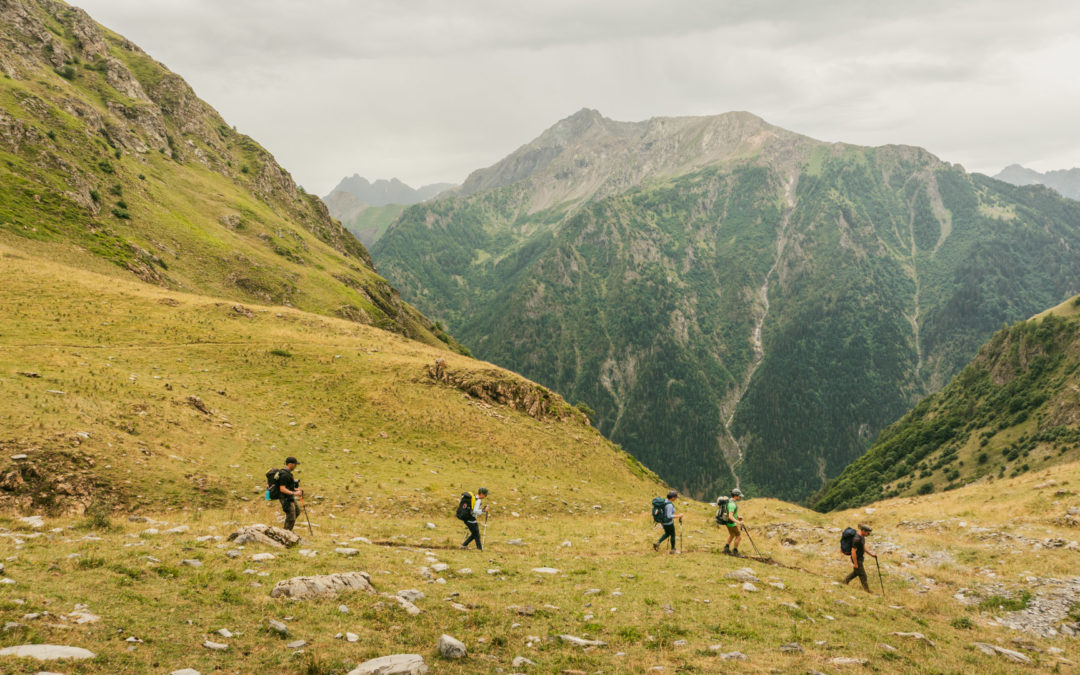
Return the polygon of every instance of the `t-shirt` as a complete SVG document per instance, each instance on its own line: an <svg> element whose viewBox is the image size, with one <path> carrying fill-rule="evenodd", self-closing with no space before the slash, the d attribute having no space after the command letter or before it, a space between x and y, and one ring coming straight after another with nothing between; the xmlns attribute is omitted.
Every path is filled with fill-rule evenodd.
<svg viewBox="0 0 1080 675"><path fill-rule="evenodd" d="M276 484L280 487L284 487L294 492L296 488L296 482L290 470L283 468L278 471ZM287 499L293 497L283 492L279 492L280 498Z"/></svg>
<svg viewBox="0 0 1080 675"><path fill-rule="evenodd" d="M863 536L856 534L852 541L852 549L856 554L857 560L860 566L863 561L865 550L865 541Z"/></svg>
<svg viewBox="0 0 1080 675"><path fill-rule="evenodd" d="M726 523L730 527L737 527L738 509L738 504L734 499L730 499L727 504L727 508L729 515L730 522Z"/></svg>

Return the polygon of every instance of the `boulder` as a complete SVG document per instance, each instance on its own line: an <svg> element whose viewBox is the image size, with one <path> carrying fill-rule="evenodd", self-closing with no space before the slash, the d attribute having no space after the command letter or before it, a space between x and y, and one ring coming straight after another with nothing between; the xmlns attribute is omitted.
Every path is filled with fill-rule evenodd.
<svg viewBox="0 0 1080 675"><path fill-rule="evenodd" d="M346 675L425 675L430 672L421 655L415 654L397 654L377 658L364 662Z"/></svg>
<svg viewBox="0 0 1080 675"><path fill-rule="evenodd" d="M439 653L445 658L450 659L457 659L467 657L467 650L464 644L460 641L446 634L442 634L439 639L438 644Z"/></svg>
<svg viewBox="0 0 1080 675"><path fill-rule="evenodd" d="M237 544L258 543L280 548L291 548L299 543L300 537L291 531L276 527L259 524L253 524L241 528L228 536L228 541L233 541Z"/></svg>
<svg viewBox="0 0 1080 675"><path fill-rule="evenodd" d="M348 572L328 575L306 576L296 577L278 582L270 593L273 598L284 597L299 600L321 597L333 597L342 591L351 590L362 591L369 594L376 594L376 590L371 583L370 575L365 572Z"/></svg>
<svg viewBox="0 0 1080 675"><path fill-rule="evenodd" d="M11 656L25 658L32 658L43 661L67 659L77 660L94 658L95 654L85 649L77 647L43 644L31 644L8 647L0 650L0 656Z"/></svg>

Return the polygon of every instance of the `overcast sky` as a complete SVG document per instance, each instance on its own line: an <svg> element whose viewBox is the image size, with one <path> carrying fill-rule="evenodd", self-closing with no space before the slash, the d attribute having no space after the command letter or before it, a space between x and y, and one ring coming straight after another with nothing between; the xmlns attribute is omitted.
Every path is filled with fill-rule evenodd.
<svg viewBox="0 0 1080 675"><path fill-rule="evenodd" d="M1080 166L1080 3L1072 0L909 0L897 2L782 0L77 0L99 22L127 37L185 79L232 124L265 145L308 191L325 194L345 175L401 179L414 187L431 182L460 182L474 169L488 166L584 106L613 119L635 121L655 116L707 115L746 109L783 128L824 140L873 145L899 143L923 146L944 159L991 175L1013 161L1040 170Z"/></svg>

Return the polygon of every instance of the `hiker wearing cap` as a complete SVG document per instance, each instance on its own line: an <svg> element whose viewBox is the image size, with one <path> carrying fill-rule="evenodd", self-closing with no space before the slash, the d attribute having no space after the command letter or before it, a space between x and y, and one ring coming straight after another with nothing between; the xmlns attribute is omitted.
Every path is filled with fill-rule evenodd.
<svg viewBox="0 0 1080 675"><path fill-rule="evenodd" d="M726 508L726 516L723 520L728 532L728 540L725 544L722 553L726 555L741 557L738 548L741 538L740 527L743 523L743 519L738 512L738 503L743 497L741 490L737 488L731 490L729 499L723 508Z"/></svg>
<svg viewBox="0 0 1080 675"><path fill-rule="evenodd" d="M470 493L463 493L457 516L463 520L470 533L461 545L461 549L467 549L470 543L475 541L477 550L483 549L477 518L487 512L488 508L482 501L487 498L488 492L487 488L481 487L474 498Z"/></svg>
<svg viewBox="0 0 1080 675"><path fill-rule="evenodd" d="M670 539L670 553L674 554L676 551L676 531L674 522L676 518L681 522L684 515L675 512L674 500L678 499L678 493L673 490L668 492L666 500L664 500L658 505L654 504L654 509L658 506L662 506L662 513L654 513L654 520L662 525L664 533L657 542L653 544L654 551L659 551L661 545L666 539ZM658 497L654 502L661 500Z"/></svg>
<svg viewBox="0 0 1080 675"><path fill-rule="evenodd" d="M298 482L294 477L292 473L299 463L295 457L290 456L285 459L285 468L277 470L276 482L280 502L285 515L284 529L292 530L299 512L295 499L303 494Z"/></svg>
<svg viewBox="0 0 1080 675"><path fill-rule="evenodd" d="M866 592L870 592L867 575L863 562L864 554L868 554L876 559L878 556L865 548L865 538L871 534L872 530L869 526L861 524L857 525L858 533L852 539L850 558L853 566L853 569L844 580L845 585L858 576L863 587Z"/></svg>

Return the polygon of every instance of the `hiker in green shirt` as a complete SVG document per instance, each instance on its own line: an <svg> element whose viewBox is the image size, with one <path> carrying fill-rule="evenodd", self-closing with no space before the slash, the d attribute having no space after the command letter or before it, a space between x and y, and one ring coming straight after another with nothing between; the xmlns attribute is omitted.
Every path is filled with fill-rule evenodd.
<svg viewBox="0 0 1080 675"><path fill-rule="evenodd" d="M728 531L728 540L723 549L723 554L739 557L738 546L741 540L740 526L742 525L743 519L738 512L738 503L743 497L741 490L737 488L730 491L731 498L728 501L726 507L727 512L724 521Z"/></svg>

